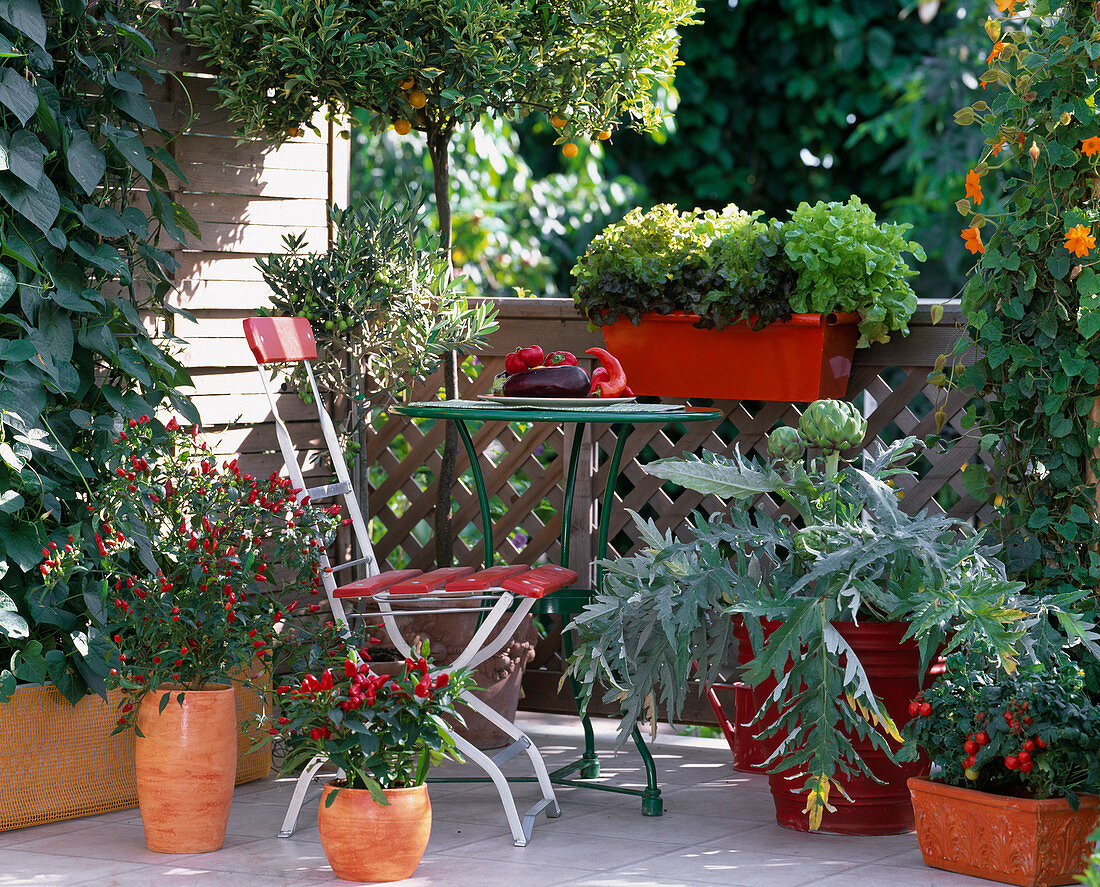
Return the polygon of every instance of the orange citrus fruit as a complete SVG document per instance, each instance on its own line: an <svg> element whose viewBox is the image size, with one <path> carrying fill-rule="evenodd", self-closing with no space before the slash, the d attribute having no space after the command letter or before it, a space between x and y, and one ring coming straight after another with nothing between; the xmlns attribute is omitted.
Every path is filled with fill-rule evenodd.
<svg viewBox="0 0 1100 887"><path fill-rule="evenodd" d="M412 125L410 121L401 117L395 121L393 125L395 131L400 135L406 135L411 131Z"/></svg>
<svg viewBox="0 0 1100 887"><path fill-rule="evenodd" d="M290 138L296 138L301 135L301 130L298 126L293 126L288 129L288 133L287 133Z"/></svg>
<svg viewBox="0 0 1100 887"><path fill-rule="evenodd" d="M598 133L598 140L609 140L611 137L611 130L605 130Z"/></svg>
<svg viewBox="0 0 1100 887"><path fill-rule="evenodd" d="M414 90L409 96L409 103L413 108L418 109L425 107L427 103L427 95L421 90Z"/></svg>
<svg viewBox="0 0 1100 887"><path fill-rule="evenodd" d="M414 77L409 77L399 83L399 87L404 90L408 90L412 88L415 82Z"/></svg>
<svg viewBox="0 0 1100 887"><path fill-rule="evenodd" d="M562 153L565 157L570 158L576 157L579 150L577 145L571 142L567 142L562 147Z"/></svg>
<svg viewBox="0 0 1100 887"><path fill-rule="evenodd" d="M559 128L563 127L567 124L567 120L557 114L553 114L550 118L550 122L554 127Z"/></svg>

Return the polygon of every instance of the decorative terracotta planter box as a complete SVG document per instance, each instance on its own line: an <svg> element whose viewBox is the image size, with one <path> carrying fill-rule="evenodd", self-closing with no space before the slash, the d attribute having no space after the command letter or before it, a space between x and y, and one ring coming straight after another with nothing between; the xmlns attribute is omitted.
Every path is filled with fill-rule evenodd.
<svg viewBox="0 0 1100 887"><path fill-rule="evenodd" d="M938 783L923 777L908 779L919 844L927 866L1024 887L1050 887L1075 883L1075 876L1086 869L1091 848L1088 838L1100 818L1100 797L1084 795L1076 812L1065 799L1040 800L1003 796Z"/></svg>
<svg viewBox="0 0 1100 887"><path fill-rule="evenodd" d="M773 323L756 332L744 321L719 330L695 328L699 315L678 312L670 314L645 313L637 325L624 317L602 328L606 346L622 363L631 389L641 395L795 402L809 402L822 398L844 398L857 341L859 316L855 314L794 314L789 321Z"/></svg>
<svg viewBox="0 0 1100 887"><path fill-rule="evenodd" d="M134 735L131 730L110 737L118 717L119 691L110 691L106 702L97 695L88 695L72 707L53 686L19 686L11 700L0 705L0 831L137 806L134 758ZM270 745L251 754L246 753L257 737L255 730L238 732L237 785L267 776L271 768ZM250 720L260 709L262 700L255 692L238 688L236 694L238 720Z"/></svg>

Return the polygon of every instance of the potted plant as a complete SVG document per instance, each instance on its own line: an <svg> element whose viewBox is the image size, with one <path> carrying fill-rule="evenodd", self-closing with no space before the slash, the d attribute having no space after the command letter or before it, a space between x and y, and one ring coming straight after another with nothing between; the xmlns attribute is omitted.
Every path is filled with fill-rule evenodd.
<svg viewBox="0 0 1100 887"><path fill-rule="evenodd" d="M40 568L51 594L63 593L69 577L84 572L97 579L100 591L92 646L103 644L110 650L109 683L124 690L115 732L134 727L138 799L148 848L157 852L190 853L217 850L224 841L236 763L238 723L231 680L261 678L284 613L277 601L262 592L276 566L281 588L315 593L320 584L316 537L330 538L337 512L310 504L282 477L259 480L239 470L236 460L219 465L199 439L197 425L188 432L173 419L162 429L146 415L138 420L95 420L106 441L93 457L104 472L91 491L84 535L76 527L64 546L49 545Z"/></svg>
<svg viewBox="0 0 1100 887"><path fill-rule="evenodd" d="M847 202L800 204L787 222L764 221L731 205L720 213L698 210L682 213L665 204L646 212L636 209L598 235L574 268L574 299L581 313L602 330L608 346L622 361L635 391L649 395L698 396L805 402L844 395L855 347L888 340L891 331L905 333L917 299L906 279L916 273L904 261L906 252L923 261L922 247L903 238L907 225L878 224L874 212L854 196Z"/></svg>
<svg viewBox="0 0 1100 887"><path fill-rule="evenodd" d="M1026 663L1012 673L990 667L983 656L958 654L948 657L946 672L913 703L920 712L906 727L906 739L926 753L939 770L934 779L921 777L909 779L918 840L926 865L1025 887L1072 884L1087 866L1093 833L1100 811L1100 719L1096 706L1085 687L1080 666L1061 655L1045 663Z"/></svg>
<svg viewBox="0 0 1100 887"><path fill-rule="evenodd" d="M900 728L908 719L907 703L929 677L929 667L938 654L981 639L1005 662L1014 662L1016 645L1033 620L1016 594L1022 585L1005 580L1004 567L981 548L981 536L963 522L943 516L910 515L900 510L897 481L910 473L904 466L916 454L917 440L908 437L867 456L861 469L840 456L862 440L867 425L854 406L838 401L817 401L805 410L798 429L783 427L771 432L768 459L708 455L659 460L646 466L646 472L687 488L731 500L729 509L692 521L690 541L681 541L636 518L647 548L635 556L605 562L604 586L574 624L581 638L568 669L590 693L598 680L623 707L622 737L641 716L652 716L658 701L673 719L682 708L692 662L697 662L703 683L714 682L732 631L727 614L741 614L753 653L744 679L753 686L775 681L759 710L775 707L774 715L757 714L758 737L773 743L768 763L778 822L786 827L862 834L889 833L913 828L905 780L925 765L900 759ZM746 508L763 493L794 507L797 521ZM1079 619L1059 603L1059 617L1076 626ZM767 637L761 621L774 621Z"/></svg>
<svg viewBox="0 0 1100 887"><path fill-rule="evenodd" d="M266 720L269 735L285 742L284 772L296 772L320 756L342 771L343 777L326 783L317 814L322 848L336 876L346 880L379 882L410 878L423 856L431 832L431 806L425 781L432 761L458 757L444 715L455 716L456 695L473 684L465 669L433 674L426 642L413 650L418 659L405 659L400 668L377 674L371 667L369 648L351 649L332 623L327 623L315 637L307 637L308 663L293 681L277 688L280 716Z"/></svg>

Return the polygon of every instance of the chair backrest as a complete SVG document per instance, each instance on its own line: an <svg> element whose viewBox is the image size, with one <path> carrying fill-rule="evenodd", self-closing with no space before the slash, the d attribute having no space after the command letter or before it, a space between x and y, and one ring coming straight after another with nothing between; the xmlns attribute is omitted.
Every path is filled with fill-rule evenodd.
<svg viewBox="0 0 1100 887"><path fill-rule="evenodd" d="M245 319L243 323L246 340L258 363L294 362L317 359L316 341L309 321L302 317L252 317Z"/></svg>
<svg viewBox="0 0 1100 887"><path fill-rule="evenodd" d="M298 499L342 498L345 514L351 519L360 557L331 568L325 553L321 554L322 565L327 569L321 578L336 622L346 622L342 603L334 594L337 587L334 571L364 565L368 576L377 575L379 571L358 497L352 485L337 433L318 390L311 363L317 356L316 341L308 319L300 317L254 317L243 320L245 336L257 362L257 366L275 423L276 437L289 475L295 487L299 488ZM302 362L312 394L337 483L307 488L297 454L286 424L280 415L265 364Z"/></svg>

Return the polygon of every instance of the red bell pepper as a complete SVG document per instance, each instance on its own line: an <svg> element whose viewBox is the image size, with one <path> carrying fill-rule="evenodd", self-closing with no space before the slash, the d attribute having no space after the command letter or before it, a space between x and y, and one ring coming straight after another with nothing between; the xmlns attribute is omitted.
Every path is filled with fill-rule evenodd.
<svg viewBox="0 0 1100 887"><path fill-rule="evenodd" d="M566 351L557 351L546 355L544 362L546 366L558 366L571 365L576 366L578 362L575 355Z"/></svg>
<svg viewBox="0 0 1100 887"><path fill-rule="evenodd" d="M609 375L607 382L599 384L600 396L605 397L619 397L627 385L625 374L618 360L604 349L594 347L587 349L585 353L597 357Z"/></svg>
<svg viewBox="0 0 1100 887"><path fill-rule="evenodd" d="M513 375L517 373L526 371L529 368L520 355L520 349L517 349L505 357L505 373L508 375Z"/></svg>
<svg viewBox="0 0 1100 887"><path fill-rule="evenodd" d="M527 369L543 365L544 355L543 349L537 344L518 349L519 356L524 362Z"/></svg>

